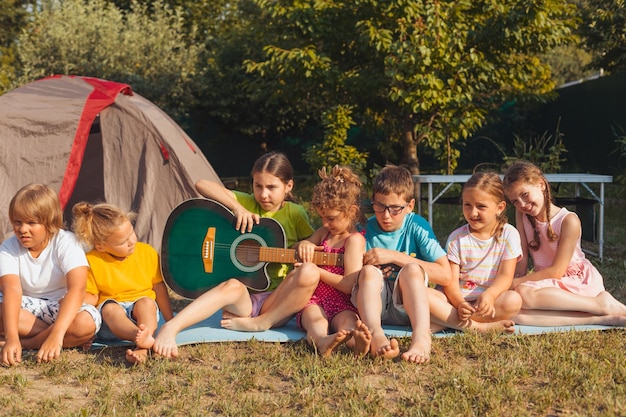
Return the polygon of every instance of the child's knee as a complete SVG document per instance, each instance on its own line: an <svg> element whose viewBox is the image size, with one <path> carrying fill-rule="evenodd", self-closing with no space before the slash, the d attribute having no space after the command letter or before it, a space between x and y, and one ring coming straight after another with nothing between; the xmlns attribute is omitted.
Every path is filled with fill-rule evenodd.
<svg viewBox="0 0 626 417"><path fill-rule="evenodd" d="M319 284L320 276L319 268L315 264L311 263L304 263L295 270L292 275L291 280L292 278L297 285L303 287L315 287Z"/></svg>
<svg viewBox="0 0 626 417"><path fill-rule="evenodd" d="M80 311L77 315L72 324L68 329L67 333L75 338L80 339L86 339L88 340L95 335L96 329L96 324L93 317L86 311Z"/></svg>
<svg viewBox="0 0 626 417"><path fill-rule="evenodd" d="M155 302L152 298L146 297L142 297L135 302L135 308L148 309L152 310L156 310L156 307Z"/></svg>
<svg viewBox="0 0 626 417"><path fill-rule="evenodd" d="M410 281L420 283L418 284L424 285L425 277L424 273L424 269L417 263L409 263L404 266L400 271L397 278L401 283Z"/></svg>
<svg viewBox="0 0 626 417"><path fill-rule="evenodd" d="M382 285L383 279L383 275L381 271L378 267L371 265L365 265L361 270L358 277L358 284L360 288L363 285L374 284L378 286Z"/></svg>
<svg viewBox="0 0 626 417"><path fill-rule="evenodd" d="M216 288L218 288L225 293L231 294L234 293L248 293L248 291L244 284L240 281L233 278L228 280L221 284Z"/></svg>
<svg viewBox="0 0 626 417"><path fill-rule="evenodd" d="M502 311L509 313L510 316L517 314L522 307L522 300L521 296L517 292L509 290L504 292L499 298L499 304Z"/></svg>

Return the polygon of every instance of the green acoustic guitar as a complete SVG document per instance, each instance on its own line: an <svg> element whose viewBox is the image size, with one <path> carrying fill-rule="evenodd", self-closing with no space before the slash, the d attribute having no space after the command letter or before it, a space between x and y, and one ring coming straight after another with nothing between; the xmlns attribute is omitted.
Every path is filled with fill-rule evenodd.
<svg viewBox="0 0 626 417"><path fill-rule="evenodd" d="M267 289L271 283L267 269L268 263L277 263L292 264L298 262L295 250L285 248L286 242L284 230L278 222L270 218L261 218L259 224L254 226L251 233L242 233L234 228L236 218L225 206L213 200L199 198L188 200L180 204L170 213L164 229L161 251L161 264L164 280L175 293L184 297L194 299L210 289L231 278L238 279L251 290L262 291ZM314 261L318 265L343 265L343 255L316 251Z"/></svg>

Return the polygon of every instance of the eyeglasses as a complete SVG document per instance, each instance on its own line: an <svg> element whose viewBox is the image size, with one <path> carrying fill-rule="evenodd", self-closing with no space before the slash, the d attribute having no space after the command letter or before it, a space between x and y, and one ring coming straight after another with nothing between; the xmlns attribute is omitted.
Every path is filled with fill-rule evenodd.
<svg viewBox="0 0 626 417"><path fill-rule="evenodd" d="M372 200L371 206L372 204L372 209L377 213L384 213L385 211L389 211L389 214L393 216L400 214L407 206L408 205L400 206L386 206L380 203L373 201Z"/></svg>

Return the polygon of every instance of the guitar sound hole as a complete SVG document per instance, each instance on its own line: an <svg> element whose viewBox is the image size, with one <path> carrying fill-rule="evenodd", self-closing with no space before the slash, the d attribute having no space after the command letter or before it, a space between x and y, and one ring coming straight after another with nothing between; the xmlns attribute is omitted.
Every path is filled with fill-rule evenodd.
<svg viewBox="0 0 626 417"><path fill-rule="evenodd" d="M238 261L243 265L249 267L253 266L259 263L259 252L260 244L255 240L242 240L235 249L235 255Z"/></svg>

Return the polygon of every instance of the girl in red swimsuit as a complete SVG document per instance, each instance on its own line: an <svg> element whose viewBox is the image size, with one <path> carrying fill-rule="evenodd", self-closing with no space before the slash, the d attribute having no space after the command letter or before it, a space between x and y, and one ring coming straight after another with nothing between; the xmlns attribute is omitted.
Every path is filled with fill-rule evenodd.
<svg viewBox="0 0 626 417"><path fill-rule="evenodd" d="M357 231L356 225L360 215L359 205L361 192L361 182L355 173L349 168L336 165L328 174L325 169L320 171L321 180L314 188L311 205L321 217L323 226L316 231L311 237L298 243L300 251L306 246L317 251L343 254L343 265L319 266L320 281L308 304L297 316L298 323L307 333L306 341L322 356L328 356L340 345L344 343L357 355L365 355L369 350L371 335L367 327L360 320L357 314L357 310L350 300L350 294L362 265L365 243L363 235Z"/></svg>

